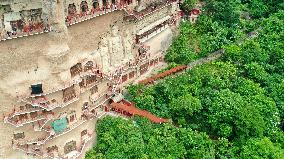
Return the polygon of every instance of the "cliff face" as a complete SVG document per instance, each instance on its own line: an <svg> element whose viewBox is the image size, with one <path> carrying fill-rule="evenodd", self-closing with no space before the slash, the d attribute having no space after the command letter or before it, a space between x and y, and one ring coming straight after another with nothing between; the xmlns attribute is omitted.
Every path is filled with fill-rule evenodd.
<svg viewBox="0 0 284 159"><path fill-rule="evenodd" d="M135 40L137 31L150 26L158 20L170 15L172 7L167 7L150 15L139 21L127 22L122 19L126 16L126 12L122 9L118 9L110 11L102 11L95 15L77 16L78 24L67 27L66 22L67 12L69 4L74 3L70 0L15 0L12 2L0 1L0 4L10 5L12 11L22 12L25 9L34 9L42 12L40 17L44 24L44 27L50 27L50 30L40 34L36 34L25 37L17 38L0 42L0 103L1 109L0 120L0 158L28 158L34 158L24 155L19 151L15 151L11 147L14 132L24 132L26 136L27 140L37 138L44 136L44 132L34 132L34 123L24 126L16 128L16 127L3 122L3 118L15 110L27 104L26 102L19 102L18 96L24 95L29 96L31 91L31 85L42 83L44 92L60 88L75 80L71 75L71 68L80 62L84 67L87 61L92 61L96 67L105 72L111 72L117 70L121 65L137 61L139 60L138 48L141 44L137 44ZM82 105L87 102L92 103L91 98L105 95L105 90L107 90L110 82L103 81L103 82L95 86L97 94L91 96L89 91L79 94L80 100L67 106L63 109L55 109L55 118L59 118L62 113L75 111L78 118L82 115ZM157 56L167 48L172 38L172 29L168 26L166 26L154 32L148 37L150 39L145 44L149 47L153 57ZM81 131L88 129L94 129L95 125L95 121L91 121L64 137L49 141L42 149L56 145L61 148L59 153L64 153L63 149L67 139L80 139ZM62 98L62 92L50 93L51 98ZM132 69L133 76L139 76L141 68L137 65L136 72ZM79 83L75 84L76 92L81 92ZM79 10L81 2L77 1L73 1ZM33 13L25 10L24 13L29 16ZM91 12L92 3L88 0L88 4ZM86 77L85 82L91 79ZM125 72L127 78L129 72Z"/></svg>
<svg viewBox="0 0 284 159"><path fill-rule="evenodd" d="M115 48L112 53L124 54L124 43L121 37L124 36L124 31L131 28L123 28L123 23L122 18L125 12L121 11L117 11L104 16L97 17L77 25L72 26L67 29L65 22L57 19L51 20L52 28L53 32L10 40L0 42L0 102L1 108L0 137L1 141L0 148L0 158L17 158L23 154L19 151L16 151L11 148L11 142L14 132L20 131L24 131L26 135L34 133L34 137L40 137L44 134L38 132L34 132L32 127L28 126L30 130L20 128L16 128L8 124L3 123L3 117L2 113L7 114L13 110L14 105L17 107L26 103L18 102L17 95L27 94L30 90L32 84L43 83L43 90L48 90L61 87L67 82L71 80L70 72L70 68L80 61L91 60L96 61L96 64L101 64L101 58L99 49L100 38L107 38L107 50L102 52L101 54L110 54L110 48ZM114 21L119 30L115 35L111 33ZM64 146L64 142L61 138L52 143L63 144L62 149ZM115 51L117 43L120 43L120 48ZM90 128L94 127L95 123L91 124ZM78 106L71 105L70 108ZM60 19L63 15L58 15ZM109 71L111 66L107 66ZM128 41L134 41L129 38ZM117 59L114 61L120 63ZM73 135L71 133L70 140Z"/></svg>
<svg viewBox="0 0 284 159"><path fill-rule="evenodd" d="M155 6L155 4L165 3L167 0L145 0L141 1L142 0L138 1L136 9L137 11L141 11L147 8L148 7Z"/></svg>
<svg viewBox="0 0 284 159"><path fill-rule="evenodd" d="M62 0L57 0L47 1L45 0L44 6L45 5L49 7L45 7L46 9L47 16L49 17L49 22L52 27L51 26L51 31L53 31L49 34L49 38L46 42L46 43L49 47L47 51L48 52L45 52L46 57L49 59L52 67L51 69L52 73L59 73L65 70L59 69L62 62L62 61L66 61L68 55L67 55L70 50L69 44L70 38L68 34L67 25L66 27L65 20L65 15L64 8L65 10L64 1Z"/></svg>

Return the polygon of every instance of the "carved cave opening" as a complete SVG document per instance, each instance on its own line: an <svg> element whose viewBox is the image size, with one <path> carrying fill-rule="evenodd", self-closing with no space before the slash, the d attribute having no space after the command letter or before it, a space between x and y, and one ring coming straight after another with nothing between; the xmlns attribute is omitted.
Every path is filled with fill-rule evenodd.
<svg viewBox="0 0 284 159"><path fill-rule="evenodd" d="M73 3L74 4L69 4L68 7L68 16L75 16L77 12L77 10L75 4Z"/></svg>
<svg viewBox="0 0 284 159"><path fill-rule="evenodd" d="M99 8L99 4L97 0L93 0L93 3L92 4L94 9L95 9Z"/></svg>
<svg viewBox="0 0 284 159"><path fill-rule="evenodd" d="M81 11L82 13L86 13L88 10L88 3L86 1L82 1L80 5Z"/></svg>
<svg viewBox="0 0 284 159"><path fill-rule="evenodd" d="M67 154L75 150L76 150L76 141L71 141L67 143L66 143L64 147L64 153Z"/></svg>

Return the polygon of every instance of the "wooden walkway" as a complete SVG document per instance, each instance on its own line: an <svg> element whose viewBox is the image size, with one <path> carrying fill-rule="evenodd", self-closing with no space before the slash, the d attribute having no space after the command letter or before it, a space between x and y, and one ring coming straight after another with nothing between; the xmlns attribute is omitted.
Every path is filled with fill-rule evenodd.
<svg viewBox="0 0 284 159"><path fill-rule="evenodd" d="M129 113L132 115L138 115L144 117L148 119L154 123L160 123L158 124L169 122L169 119L160 118L145 110L140 110L142 109L137 108L131 103L124 100L120 101L122 102L115 102L110 104L111 108L115 108L114 109Z"/></svg>
<svg viewBox="0 0 284 159"><path fill-rule="evenodd" d="M179 72L181 72L188 69L191 69L197 66L201 65L205 63L211 62L221 57L221 55L225 52L223 51L225 50L221 49L217 51L213 53L212 53L208 56L200 59L191 63L190 63L187 65L183 65L175 67L169 70L167 70L161 73L157 74L153 76L140 81L137 83L145 85L152 84L156 81L164 78L175 74Z"/></svg>

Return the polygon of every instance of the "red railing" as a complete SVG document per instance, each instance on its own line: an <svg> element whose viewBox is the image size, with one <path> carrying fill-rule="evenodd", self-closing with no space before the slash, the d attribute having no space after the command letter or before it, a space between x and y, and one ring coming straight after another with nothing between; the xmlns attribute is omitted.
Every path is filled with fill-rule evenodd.
<svg viewBox="0 0 284 159"><path fill-rule="evenodd" d="M169 119L160 118L156 116L145 110L141 110L141 109L135 107L134 104L131 103L126 101L127 100L122 100L121 102L117 103L111 103L110 107L118 112L122 112L123 111L128 113L132 115L138 115L146 118L155 123L164 123L169 122Z"/></svg>
<svg viewBox="0 0 284 159"><path fill-rule="evenodd" d="M3 34L0 34L0 41L4 41L6 40L18 38L28 36L41 34L46 32L50 32L51 30L51 28L49 24L46 24L42 22L41 23L33 24L29 24L24 26L22 30L18 29L15 31L8 31L4 29L2 31Z"/></svg>
<svg viewBox="0 0 284 159"><path fill-rule="evenodd" d="M66 18L66 25L69 26L73 25L80 22L91 19L92 18L96 18L94 17L100 16L104 14L106 14L117 10L121 10L127 7L129 5L126 3L117 3L113 4L109 4L105 6L99 8L93 8L88 12L80 13L73 15L68 15Z"/></svg>
<svg viewBox="0 0 284 159"><path fill-rule="evenodd" d="M166 77L175 73L185 70L188 67L185 65L181 65L183 66L178 66L171 69L158 74L153 76L141 81L139 81L139 84L145 84L143 85L151 84L155 81Z"/></svg>

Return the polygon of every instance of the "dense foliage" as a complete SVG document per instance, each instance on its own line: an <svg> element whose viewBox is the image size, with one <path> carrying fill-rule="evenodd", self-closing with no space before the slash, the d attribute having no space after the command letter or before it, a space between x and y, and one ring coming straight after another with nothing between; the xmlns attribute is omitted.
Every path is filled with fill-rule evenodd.
<svg viewBox="0 0 284 159"><path fill-rule="evenodd" d="M184 0L184 4L183 2L181 6L179 7L183 8L181 9L187 12L191 11L195 6L198 2L198 0Z"/></svg>
<svg viewBox="0 0 284 159"><path fill-rule="evenodd" d="M136 103L139 108L147 110L161 117L172 119L172 124L153 125L145 119L135 118L134 121L107 117L98 123L98 142L95 148L86 155L87 159L98 158L139 158L143 159L150 158L184 158L251 159L259 159L263 158L276 159L284 159L284 42L284 15L282 1L255 0L206 0L203 12L197 24L193 25L187 22L182 23L179 37L175 39L166 56L167 62L172 62L171 67L180 64L186 64L221 48L225 48L225 53L220 60L194 68L183 74L165 79L152 86L133 85L128 88L128 99Z"/></svg>
<svg viewBox="0 0 284 159"><path fill-rule="evenodd" d="M187 128L178 128L170 124L160 125L151 124L147 119L136 118L134 123L130 120L126 120L119 118L106 117L98 123L98 144L95 150L89 152L86 156L86 158L93 159L97 158L124 159L129 159L138 158L142 159L153 158L166 158L170 159L179 158L188 158L192 157L197 158L201 158L205 155L211 159L214 155L214 144L205 133L200 133Z"/></svg>

